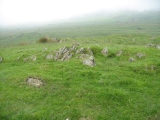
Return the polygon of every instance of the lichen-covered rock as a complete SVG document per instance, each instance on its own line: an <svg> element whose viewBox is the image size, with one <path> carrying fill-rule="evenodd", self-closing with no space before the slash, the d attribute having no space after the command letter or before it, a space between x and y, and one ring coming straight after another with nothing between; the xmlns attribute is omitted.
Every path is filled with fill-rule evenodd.
<svg viewBox="0 0 160 120"><path fill-rule="evenodd" d="M107 56L108 54L108 48L104 48L101 52L104 56Z"/></svg>
<svg viewBox="0 0 160 120"><path fill-rule="evenodd" d="M136 60L134 58L130 57L128 61L130 62L134 62Z"/></svg>
<svg viewBox="0 0 160 120"><path fill-rule="evenodd" d="M91 55L89 58L83 61L84 66L85 65L89 65L88 66L92 67L96 65L94 59L93 55L92 57Z"/></svg>
<svg viewBox="0 0 160 120"><path fill-rule="evenodd" d="M118 52L116 56L121 56L123 51L121 50L119 51Z"/></svg>
<svg viewBox="0 0 160 120"><path fill-rule="evenodd" d="M38 87L42 85L42 81L38 79L34 78L28 78L27 77L26 82L30 85Z"/></svg>

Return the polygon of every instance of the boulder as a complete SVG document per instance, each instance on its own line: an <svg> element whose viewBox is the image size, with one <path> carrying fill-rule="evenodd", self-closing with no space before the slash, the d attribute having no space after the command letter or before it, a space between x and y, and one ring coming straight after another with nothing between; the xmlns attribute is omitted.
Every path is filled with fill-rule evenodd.
<svg viewBox="0 0 160 120"><path fill-rule="evenodd" d="M92 57L91 55L89 58L83 61L84 66L85 65L89 65L88 66L92 67L96 65L94 59L93 55Z"/></svg>
<svg viewBox="0 0 160 120"><path fill-rule="evenodd" d="M108 54L108 48L104 48L101 52L104 56L107 56Z"/></svg>
<svg viewBox="0 0 160 120"><path fill-rule="evenodd" d="M42 85L42 81L36 78L28 78L27 77L26 82L30 85L38 87Z"/></svg>

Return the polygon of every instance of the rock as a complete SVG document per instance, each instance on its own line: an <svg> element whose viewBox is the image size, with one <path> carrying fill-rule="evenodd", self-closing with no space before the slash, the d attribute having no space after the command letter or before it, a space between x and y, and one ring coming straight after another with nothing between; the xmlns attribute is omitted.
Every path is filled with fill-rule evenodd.
<svg viewBox="0 0 160 120"><path fill-rule="evenodd" d="M138 53L135 55L139 58L145 57L145 54L139 53Z"/></svg>
<svg viewBox="0 0 160 120"><path fill-rule="evenodd" d="M56 55L54 57L55 60L60 60L61 59L61 61L64 61L65 59L71 59L69 57L67 57L67 54L68 54L68 56L70 56L71 57L71 54L69 54L69 49L65 47L59 49L59 51L56 52ZM67 58L66 57L67 57Z"/></svg>
<svg viewBox="0 0 160 120"><path fill-rule="evenodd" d="M121 50L119 51L118 52L116 56L121 56L123 51Z"/></svg>
<svg viewBox="0 0 160 120"><path fill-rule="evenodd" d="M101 52L104 56L107 56L108 54L108 48L104 48Z"/></svg>
<svg viewBox="0 0 160 120"><path fill-rule="evenodd" d="M134 62L136 60L134 58L130 57L128 61L130 62Z"/></svg>
<svg viewBox="0 0 160 120"><path fill-rule="evenodd" d="M53 59L53 55L51 54L50 54L46 56L46 59Z"/></svg>
<svg viewBox="0 0 160 120"><path fill-rule="evenodd" d="M25 58L23 59L24 61L25 62L29 61L29 58Z"/></svg>
<svg viewBox="0 0 160 120"><path fill-rule="evenodd" d="M81 54L79 58L83 59L89 57L91 55L87 54Z"/></svg>
<svg viewBox="0 0 160 120"><path fill-rule="evenodd" d="M156 46L157 49L160 49L160 46Z"/></svg>
<svg viewBox="0 0 160 120"><path fill-rule="evenodd" d="M45 48L41 51L43 52L47 51L47 48Z"/></svg>
<svg viewBox="0 0 160 120"><path fill-rule="evenodd" d="M88 47L87 51L88 51L89 54L93 56L93 54L92 50Z"/></svg>
<svg viewBox="0 0 160 120"><path fill-rule="evenodd" d="M149 47L156 47L156 45L154 44L148 44Z"/></svg>
<svg viewBox="0 0 160 120"><path fill-rule="evenodd" d="M75 52L77 53L75 54L84 53L84 48L83 47L81 48Z"/></svg>
<svg viewBox="0 0 160 120"><path fill-rule="evenodd" d="M69 60L72 56L72 55L69 51L67 52L66 52L61 60L62 61Z"/></svg>
<svg viewBox="0 0 160 120"><path fill-rule="evenodd" d="M30 57L32 61L36 61L37 57L36 59L36 56L32 56Z"/></svg>
<svg viewBox="0 0 160 120"><path fill-rule="evenodd" d="M93 55L92 57L91 55L89 58L83 61L84 66L85 65L89 65L88 66L92 67L96 65L94 59Z"/></svg>
<svg viewBox="0 0 160 120"><path fill-rule="evenodd" d="M26 82L30 85L38 87L42 85L42 84L41 80L34 78L29 78L25 80L27 81Z"/></svg>
<svg viewBox="0 0 160 120"><path fill-rule="evenodd" d="M3 60L2 56L1 58L0 56L0 62L4 61Z"/></svg>

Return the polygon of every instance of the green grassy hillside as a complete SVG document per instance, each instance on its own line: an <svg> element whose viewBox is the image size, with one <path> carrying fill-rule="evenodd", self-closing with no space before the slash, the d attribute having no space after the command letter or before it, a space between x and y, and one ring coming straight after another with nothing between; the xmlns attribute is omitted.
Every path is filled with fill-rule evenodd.
<svg viewBox="0 0 160 120"><path fill-rule="evenodd" d="M143 16L136 14L128 15L122 19L120 17L110 16L110 20L103 15L99 20L88 22L80 20L76 22L32 28L7 29L1 29L0 38L0 57L4 58L0 64L0 120L38 120L42 119L47 120L107 120L105 119L114 120L156 120L160 119L160 49L153 47L149 47L148 44L160 45L160 27L158 13L150 14L153 18L146 19L144 16L148 16L147 13ZM95 60L96 66L90 67L83 64L81 58L80 60L75 53L69 61L56 61L53 59L49 60L45 59L47 55L51 54L55 56L57 50L63 47L71 47L73 43L78 43L80 44L79 48L83 47L85 50L89 47L93 54ZM30 77L37 78L43 82L43 85L39 87L32 86L27 84L26 79ZM47 36L50 38L59 38L63 42L37 43L36 41L43 36ZM104 47L107 47L109 52L107 56L103 56L101 52ZM35 56L37 57L36 61L30 60L31 56ZM115 54L122 49L122 55L118 56ZM130 56L136 60L130 63L129 61ZM136 56L139 52L145 56L140 57ZM134 15L135 21L129 21ZM25 58L29 58L28 62ZM48 50L44 51L45 47Z"/></svg>

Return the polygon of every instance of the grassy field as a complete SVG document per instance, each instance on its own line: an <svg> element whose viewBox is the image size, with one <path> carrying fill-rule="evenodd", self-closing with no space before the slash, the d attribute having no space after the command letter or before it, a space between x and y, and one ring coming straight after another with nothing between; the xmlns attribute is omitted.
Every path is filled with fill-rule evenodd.
<svg viewBox="0 0 160 120"><path fill-rule="evenodd" d="M160 120L160 49L153 47L148 47L148 44L153 44L160 45L160 14L156 12L151 13L146 13L118 14L107 17L104 15L99 15L98 18L94 16L90 16L90 19L79 19L76 23L75 21L52 25L28 28L6 28L0 29L0 57L5 58L0 64L0 120L66 120L67 118L70 120L148 120ZM74 43L80 43L80 47L88 48L89 46L93 53L97 66L91 67L83 65L81 60L76 58L75 56L68 61L45 60L46 54L51 54L55 55L55 50L64 47L69 47ZM37 40L44 36L62 39L63 42L44 43L46 44L37 43ZM42 86L38 87L28 85L25 80L29 77L34 77L42 80L43 84ZM103 56L100 51L107 46L109 51L108 56ZM24 59L34 55L38 57L36 61L30 60L26 62ZM135 55L138 53L146 54L143 58L139 58ZM118 57L116 55L119 50L123 51L122 55ZM136 59L133 63L127 60L131 57ZM42 52L46 47L47 51ZM19 61L16 59L20 57Z"/></svg>

